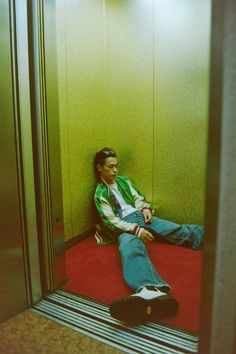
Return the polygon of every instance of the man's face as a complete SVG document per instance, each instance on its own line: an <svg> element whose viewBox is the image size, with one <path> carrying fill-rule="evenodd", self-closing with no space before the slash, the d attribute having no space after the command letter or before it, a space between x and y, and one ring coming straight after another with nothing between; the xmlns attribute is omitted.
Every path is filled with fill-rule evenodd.
<svg viewBox="0 0 236 354"><path fill-rule="evenodd" d="M103 166L99 164L97 166L98 172L99 170L100 175L105 181L105 182L109 184L113 183L115 178L117 174L118 168L118 161L116 157L109 157L107 158L106 158Z"/></svg>

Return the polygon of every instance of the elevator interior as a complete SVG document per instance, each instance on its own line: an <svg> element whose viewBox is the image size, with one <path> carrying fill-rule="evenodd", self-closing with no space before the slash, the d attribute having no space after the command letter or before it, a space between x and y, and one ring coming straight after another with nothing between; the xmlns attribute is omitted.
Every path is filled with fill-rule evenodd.
<svg viewBox="0 0 236 354"><path fill-rule="evenodd" d="M8 50L8 66L12 57L16 61L12 76L20 74L22 87L28 86L37 98L29 103L30 98L15 89L14 100L28 119L14 118L16 127L23 136L22 161L28 174L21 179L37 178L36 189L38 196L36 202L29 196L27 211L37 209L38 213L37 226L42 236L39 245L39 251L43 256L40 269L34 266L33 258L28 260L35 272L32 299L37 301L40 291L39 278L43 278L42 287L44 292L60 287L66 278L64 254L64 243L87 230L94 224L93 203L94 178L92 165L93 153L104 145L114 146L122 161L120 173L135 176L137 184L162 216L184 222L203 223L204 219L206 152L207 143L210 25L210 2L187 3L157 2L151 1L142 2L104 1L98 2L91 1L33 2L30 9L10 2L9 10L12 15L11 25L15 27L17 34L12 40L19 57L14 58L14 53ZM29 215L31 220L32 244L36 258L38 254L36 246L36 215ZM27 26L23 22L28 10L32 13L28 26L33 27L27 44ZM31 61L28 68L31 77L26 76L24 51L34 59L34 66ZM28 182L24 187L24 193L33 196ZM31 156L29 147L31 135L34 143L34 149ZM34 115L35 120L30 120L30 114ZM26 267L22 255L22 267ZM202 24L198 27L200 14ZM8 5L5 1L5 14Z"/></svg>
<svg viewBox="0 0 236 354"><path fill-rule="evenodd" d="M173 2L139 1L132 2L116 1L87 2L64 1L56 3L57 75L58 83L62 176L63 206L65 241L69 243L74 238L94 226L95 215L93 205L93 195L95 183L93 164L94 153L106 145L114 148L118 153L120 161L119 173L133 178L135 183L157 211L158 216L181 223L204 223L205 183L207 148L210 34L210 1ZM56 140L53 130L48 140Z"/></svg>
<svg viewBox="0 0 236 354"><path fill-rule="evenodd" d="M23 0L19 9L19 2L9 1L1 1L1 41L1 72L1 113L1 158L3 169L1 175L1 195L4 207L0 209L4 227L3 234L15 236L2 238L1 256L4 272L4 288L1 294L3 301L1 300L3 317L5 308L11 308L12 312L7 312L7 318L41 298L43 292L52 291L60 285L65 277L65 269L63 253L64 238L60 172L61 155L59 123L60 97L61 92L59 87L59 108L57 98L57 88L58 74L56 68L56 34L53 24L56 19L56 4L52 1L33 1L27 4ZM210 122L210 143L208 152L213 160L208 160L208 181L207 188L208 204L207 215L209 235L216 234L216 227L218 199L217 189L219 185L220 126L221 100L212 95L210 105L210 117L214 113L217 119L214 123ZM109 111L104 116L103 105L107 108L107 101L95 108L96 118L101 115L105 123L110 116L109 112L113 111L115 128L124 126L117 118L115 97L122 95L123 86L118 87L110 103ZM213 283L213 267L215 244L215 236L209 236L206 258L206 263L211 265L204 273L203 281ZM154 141L165 128L160 120L159 125L160 130L151 130L146 134L153 137L151 156L150 151L142 150L146 154L144 158L149 164L151 170L160 150L156 151ZM122 13L120 6L125 3L129 16L129 20L133 19L129 11L128 2L104 1L100 16L106 16L106 4L111 11L112 5L117 5L117 16L113 14L115 22ZM133 159L125 162L124 169L127 174L132 171L138 172L139 167L134 163L141 152L133 152ZM87 162L94 152L95 146L91 145L83 161L84 171L89 174L93 172L89 170ZM210 314L206 306L211 302L212 290L208 290L206 301L203 307L203 317L209 321ZM221 74L222 64L219 57L213 57L211 62L213 79L216 66ZM150 88L147 78L160 77L152 62L152 74L143 74L143 82ZM149 98L146 94L148 89L145 85L145 89L137 92L142 103L143 96L147 100L145 116L148 117ZM195 214L200 219L204 217L203 212L199 205L203 205L204 196L202 193ZM121 133L114 142L124 157L126 146L122 150ZM84 105L91 108L95 93L91 91L92 96L85 98ZM223 91L217 90L220 86L222 77L218 76L214 88L221 95ZM122 105L118 105L121 113L131 104L129 100ZM156 108L165 109L158 100L152 108L152 112L156 112ZM146 193L152 199L158 187L153 184L154 188ZM212 35L223 35L215 24ZM101 66L108 57L101 54L99 62ZM205 139L200 152L206 152L207 141ZM139 184L145 188L145 179L139 176ZM80 220L80 225L85 220L87 226L90 214ZM154 45L148 53L157 51L161 59L161 54ZM214 18L220 19L217 15L221 8L216 6ZM124 55L120 58L122 65L128 63ZM190 103L193 111L198 102L194 101ZM103 134L109 138L110 132L102 129ZM74 93L73 88L67 92L69 98ZM134 54L141 52L139 45L135 49ZM148 30L150 24L143 22L144 28ZM118 30L117 39L121 40L122 36ZM113 55L119 47L114 44ZM89 135L84 142L93 141ZM88 1L79 4L91 4L96 2ZM144 70L149 66L143 60ZM203 137L206 130L199 129ZM32 150L31 135L32 133L34 145ZM205 85L204 94L206 99L207 88ZM80 126L80 132L88 130ZM137 1L138 6L142 6L142 1ZM151 120L152 129L156 120ZM104 27L100 37L104 38ZM139 124L148 125L145 120ZM99 148L103 141L97 141ZM94 61L93 56L89 56L89 60ZM80 124L87 123L84 118ZM215 102L215 111L211 106ZM140 108L134 112L140 114ZM37 186L34 194L34 182ZM208 334L210 326L203 336ZM31 237L25 238L26 232ZM112 73L112 77L115 83L116 79ZM207 80L208 72L203 79ZM94 30L90 38L92 42ZM168 61L162 60L166 66ZM94 178L90 174L90 182ZM160 88L162 83L157 80ZM161 146L164 151L166 144ZM109 91L109 86L103 88ZM156 2L151 3L155 8ZM72 45L75 40L71 37ZM205 18L199 14L198 18ZM135 126L136 120L131 123ZM137 135L132 138L136 141ZM99 91L101 96L107 98ZM177 10L176 15L181 15ZM123 23L124 28L128 23ZM181 0L181 4L187 3ZM201 181L200 185L205 189ZM167 51L171 48L166 46ZM41 267L39 260L40 253ZM88 49L92 47L88 44ZM73 72L69 74L73 77Z"/></svg>

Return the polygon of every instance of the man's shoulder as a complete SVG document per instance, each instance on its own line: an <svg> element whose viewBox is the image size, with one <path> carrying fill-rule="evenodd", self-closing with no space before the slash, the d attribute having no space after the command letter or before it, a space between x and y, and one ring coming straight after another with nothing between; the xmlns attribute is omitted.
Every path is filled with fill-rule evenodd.
<svg viewBox="0 0 236 354"><path fill-rule="evenodd" d="M119 181L124 182L122 181L126 182L130 180L129 179L127 176L116 176L116 180L115 178L116 182L118 181L119 183Z"/></svg>
<svg viewBox="0 0 236 354"><path fill-rule="evenodd" d="M106 193L107 187L102 182L98 182L95 189L95 194L94 192L95 197L100 197L105 191Z"/></svg>
<svg viewBox="0 0 236 354"><path fill-rule="evenodd" d="M130 179L126 176L117 176L116 179L117 184L121 186L123 185L125 187L130 187L131 183Z"/></svg>
<svg viewBox="0 0 236 354"><path fill-rule="evenodd" d="M105 189L107 187L101 182L97 182L95 189L95 193L101 191Z"/></svg>

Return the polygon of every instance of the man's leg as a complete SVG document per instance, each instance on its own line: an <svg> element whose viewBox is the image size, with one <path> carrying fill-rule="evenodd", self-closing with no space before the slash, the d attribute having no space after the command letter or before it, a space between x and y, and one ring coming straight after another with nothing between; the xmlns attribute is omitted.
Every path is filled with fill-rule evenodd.
<svg viewBox="0 0 236 354"><path fill-rule="evenodd" d="M171 288L159 275L155 269L150 259L143 241L134 235L123 233L118 238L120 252L121 256L124 281L137 293L114 301L109 306L111 316L128 324L134 325L147 322L158 317L161 318L169 317L175 315L178 310L178 303L175 298L168 294Z"/></svg>
<svg viewBox="0 0 236 354"><path fill-rule="evenodd" d="M162 239L174 244L179 245L187 246L191 247L196 250L202 248L203 240L204 228L202 225L188 224L179 225L179 224L166 220L162 219L158 217L154 217L152 223L146 225L145 227L151 231L155 231L157 238Z"/></svg>
<svg viewBox="0 0 236 354"><path fill-rule="evenodd" d="M126 233L122 233L118 238L119 248L122 263L123 275L125 281L130 288L135 292L136 292L141 288L146 285L154 285L160 288L165 286L167 288L172 289L160 276L157 272L152 263L150 259L145 245L141 239L134 235Z"/></svg>

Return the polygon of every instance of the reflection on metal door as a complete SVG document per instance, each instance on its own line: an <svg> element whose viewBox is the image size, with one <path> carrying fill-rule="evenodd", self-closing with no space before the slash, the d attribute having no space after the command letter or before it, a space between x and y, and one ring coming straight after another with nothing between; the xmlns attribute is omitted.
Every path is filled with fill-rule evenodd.
<svg viewBox="0 0 236 354"><path fill-rule="evenodd" d="M37 199L37 209L41 265L42 285L44 293L51 292L62 285L65 281L64 229L63 222L61 175L59 122L57 86L56 42L55 39L55 1L50 1L34 0L28 3L29 17L30 53L30 60L32 112L34 146L35 158L35 168Z"/></svg>
<svg viewBox="0 0 236 354"><path fill-rule="evenodd" d="M0 184L0 218L1 222L0 241L0 321L10 317L25 309L27 305L26 281L24 260L23 247L23 227L20 203L21 203L19 179L19 170L17 160L17 149L15 123L15 112L13 86L13 78L11 54L11 34L9 1L5 0L0 2L0 88Z"/></svg>

